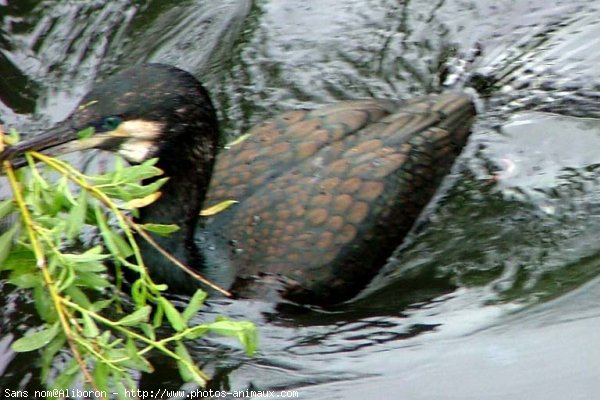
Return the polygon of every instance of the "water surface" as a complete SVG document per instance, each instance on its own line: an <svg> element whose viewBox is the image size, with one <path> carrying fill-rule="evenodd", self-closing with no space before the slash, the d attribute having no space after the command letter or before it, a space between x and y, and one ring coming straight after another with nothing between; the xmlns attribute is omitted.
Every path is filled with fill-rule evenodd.
<svg viewBox="0 0 600 400"><path fill-rule="evenodd" d="M193 345L193 356L213 376L212 389L295 389L306 399L361 399L367 397L419 399L543 399L592 398L599 392L597 343L600 321L598 310L600 261L600 152L600 76L598 72L600 36L600 1L425 1L358 0L248 1L63 1L0 1L0 122L31 134L65 117L97 78L141 61L171 63L194 73L207 85L217 105L224 134L230 140L255 123L289 108L310 107L337 100L369 97L404 98L461 87L477 87L479 115L470 142L428 210L379 275L355 301L327 310L275 305L258 301L214 300L199 320L222 314L255 321L261 334L260 353L249 360L233 342L217 339ZM7 345L36 323L29 298L0 280L2 315L0 326L0 387L35 389L40 386L28 355L13 355ZM180 388L176 367L156 359L157 373L140 378L141 388Z"/></svg>

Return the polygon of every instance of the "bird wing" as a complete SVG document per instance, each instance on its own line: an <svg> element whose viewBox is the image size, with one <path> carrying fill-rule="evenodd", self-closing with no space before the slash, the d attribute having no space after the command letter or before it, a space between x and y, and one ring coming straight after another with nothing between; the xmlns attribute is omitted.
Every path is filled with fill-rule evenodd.
<svg viewBox="0 0 600 400"><path fill-rule="evenodd" d="M251 130L248 138L219 154L205 203L207 207L230 198L240 203L207 221L207 227L224 235L233 243L231 257L240 282L254 282L254 277L265 275L282 277L286 282L287 297L304 302L339 302L354 294L370 280L402 240L447 173L466 141L475 112L469 97L457 93L425 97L402 103L373 100L344 102L310 111L293 111L275 118Z"/></svg>

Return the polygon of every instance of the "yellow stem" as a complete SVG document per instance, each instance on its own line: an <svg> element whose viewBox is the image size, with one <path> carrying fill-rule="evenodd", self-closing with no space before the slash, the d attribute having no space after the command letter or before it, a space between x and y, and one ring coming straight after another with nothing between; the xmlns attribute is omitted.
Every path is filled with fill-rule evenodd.
<svg viewBox="0 0 600 400"><path fill-rule="evenodd" d="M46 287L49 293L60 322L72 352L83 374L86 381L96 390L98 390L88 369L84 360L77 347L73 333L71 329L67 315L61 303L61 298L58 292L51 275L48 270L46 259L43 248L35 232L36 228L35 224L28 210L21 192L19 182L9 161L4 161L2 167L8 178L14 198L20 213L31 243L36 260L36 264L42 275Z"/></svg>

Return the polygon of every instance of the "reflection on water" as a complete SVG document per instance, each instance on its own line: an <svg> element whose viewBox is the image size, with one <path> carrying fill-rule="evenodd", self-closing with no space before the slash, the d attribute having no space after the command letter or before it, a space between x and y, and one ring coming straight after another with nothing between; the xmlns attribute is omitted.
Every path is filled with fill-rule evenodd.
<svg viewBox="0 0 600 400"><path fill-rule="evenodd" d="M595 398L597 391L597 374L600 359L598 349L592 345L597 339L597 334L590 333L600 326L598 308L599 280L595 279L588 284L568 295L544 305L503 317L496 316L492 327L474 332L466 336L448 337L415 344L400 351L386 352L377 357L352 358L353 368L371 372L357 381L330 382L304 387L300 390L306 398L333 399L356 399L374 397L387 398L392 392L394 397L420 400L425 399L534 399Z"/></svg>
<svg viewBox="0 0 600 400"><path fill-rule="evenodd" d="M368 97L405 98L468 82L486 93L479 100L480 115L467 148L433 204L382 272L355 301L325 310L250 301L214 301L201 319L220 314L256 321L261 333L260 355L248 360L232 341L216 338L193 347L194 358L214 376L210 388L299 388L303 398L362 398L376 394L406 398L540 398L591 397L599 388L590 371L598 371L597 354L585 350L600 322L593 306L600 269L599 157L600 123L600 78L598 74L599 1L410 1L375 0L233 1L143 1L45 2L32 0L0 3L0 122L29 133L65 117L95 79L130 64L149 61L172 63L195 73L209 88L217 104L226 136L234 137L253 124L284 109L311 106L341 99ZM28 354L15 356L7 348L10 341L36 324L28 297L0 281L0 376L1 387L40 388ZM157 359L158 372L140 379L143 388L180 388L175 367Z"/></svg>

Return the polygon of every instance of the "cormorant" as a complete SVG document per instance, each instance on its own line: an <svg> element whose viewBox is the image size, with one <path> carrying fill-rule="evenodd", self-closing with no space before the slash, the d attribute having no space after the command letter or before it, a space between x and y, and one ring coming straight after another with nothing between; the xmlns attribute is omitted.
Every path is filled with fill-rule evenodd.
<svg viewBox="0 0 600 400"><path fill-rule="evenodd" d="M176 67L158 64L136 65L103 81L87 94L72 114L52 130L7 148L0 159L16 158L27 150L41 150L51 154L94 148L117 152L133 164L158 156L158 165L170 179L161 189L162 197L140 210L139 222L178 224L182 229L168 237L156 237L157 241L180 260L241 296L262 296L274 287L286 298L302 303L331 304L347 300L364 288L403 239L466 143L475 112L471 99L463 94L433 94L407 101L363 100L347 101L311 110L290 111L254 127L246 138L217 153L220 138L216 114L208 93L194 76ZM154 279L168 284L171 292L189 292L197 288L198 283L140 239L145 261ZM200 209L231 199L240 202L206 221L199 221ZM89 127L95 128L94 136L78 140L77 132Z"/></svg>

